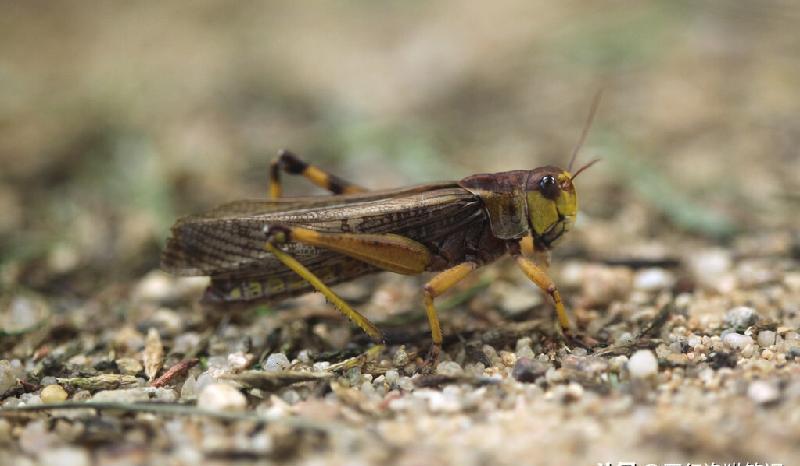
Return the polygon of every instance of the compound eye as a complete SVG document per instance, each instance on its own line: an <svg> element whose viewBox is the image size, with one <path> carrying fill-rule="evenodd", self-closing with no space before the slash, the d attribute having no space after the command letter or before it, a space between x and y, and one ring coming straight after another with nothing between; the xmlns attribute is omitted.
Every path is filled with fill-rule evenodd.
<svg viewBox="0 0 800 466"><path fill-rule="evenodd" d="M553 176L548 175L541 178L539 185L539 189L543 196L549 199L554 200L558 197L560 189L559 189L557 181Z"/></svg>

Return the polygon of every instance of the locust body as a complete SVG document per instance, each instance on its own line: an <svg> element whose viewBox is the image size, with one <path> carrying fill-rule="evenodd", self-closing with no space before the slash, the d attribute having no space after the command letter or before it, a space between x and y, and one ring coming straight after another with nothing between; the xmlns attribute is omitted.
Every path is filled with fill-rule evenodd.
<svg viewBox="0 0 800 466"><path fill-rule="evenodd" d="M226 204L204 214L185 217L176 222L162 254L162 268L177 275L206 275L212 277L203 301L217 305L225 305L274 301L316 290L377 342L385 341L381 331L331 290L330 286L381 270L411 275L432 272L437 274L424 286L424 302L433 340L429 361L436 359L443 338L433 300L474 270L509 253L529 279L552 298L561 327L569 332L571 325L559 292L543 266L532 258L536 252L546 253L573 226L577 212L577 194L572 180L594 161L573 173L554 166L470 176L459 181L430 184L385 191L370 191L345 181L284 151L272 164L269 200L240 201ZM332 192L331 196L281 198L281 172L303 176ZM598 93L579 142L573 153L570 169L599 102Z"/></svg>
<svg viewBox="0 0 800 466"><path fill-rule="evenodd" d="M459 181L423 185L388 191L361 192L352 185L345 185L351 193L325 196L232 202L204 214L185 217L176 222L162 256L162 268L177 275L208 275L212 279L204 296L204 302L220 305L273 301L317 290L322 292L345 314L377 340L382 340L382 334L374 325L334 295L329 286L382 270L412 275L427 272L440 272L425 286L425 302L435 345L441 344L441 333L432 300L473 270L506 254L514 256L523 271L554 300L560 321L565 330L570 325L557 290L542 268L528 257L533 251L548 251L573 224L577 210L577 197L570 173L556 167L549 167L470 176ZM333 177L285 152L276 163L280 167L302 166L298 173L309 175L310 167L321 175L315 179L328 188ZM346 190L333 185L334 192Z"/></svg>

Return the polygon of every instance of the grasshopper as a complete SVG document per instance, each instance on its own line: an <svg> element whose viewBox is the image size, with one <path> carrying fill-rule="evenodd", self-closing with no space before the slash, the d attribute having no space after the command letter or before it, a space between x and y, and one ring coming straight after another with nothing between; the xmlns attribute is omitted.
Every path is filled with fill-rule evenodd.
<svg viewBox="0 0 800 466"><path fill-rule="evenodd" d="M540 252L545 255L574 224L577 212L576 176L598 160L592 161L572 174L571 167L588 131L599 100L598 93L567 170L551 166L489 174L472 175L458 181L427 184L391 190L371 191L346 181L304 161L289 151L281 151L270 169L270 200L247 200L228 203L203 214L180 218L174 225L161 258L162 269L177 275L206 275L212 277L202 300L206 303L225 305L275 301L315 290L321 292L329 302L380 345L386 342L378 327L340 298L330 286L381 270L411 275L437 271L424 287L424 305L433 341L426 361L431 365L438 359L443 337L433 300L475 270L509 253L527 277L552 299L561 328L567 333L573 328L559 292L546 271L546 261L534 260ZM302 176L333 193L329 196L282 197L281 172Z"/></svg>

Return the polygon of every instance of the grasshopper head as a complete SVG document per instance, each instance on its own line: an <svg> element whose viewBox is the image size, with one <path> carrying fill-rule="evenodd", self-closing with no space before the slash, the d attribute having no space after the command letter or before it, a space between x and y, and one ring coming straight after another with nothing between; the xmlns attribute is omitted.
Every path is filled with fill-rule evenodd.
<svg viewBox="0 0 800 466"><path fill-rule="evenodd" d="M526 197L528 216L531 232L537 243L545 248L549 248L569 230L574 223L577 212L577 197L570 173L557 167L548 166L538 168L532 171L526 183Z"/></svg>

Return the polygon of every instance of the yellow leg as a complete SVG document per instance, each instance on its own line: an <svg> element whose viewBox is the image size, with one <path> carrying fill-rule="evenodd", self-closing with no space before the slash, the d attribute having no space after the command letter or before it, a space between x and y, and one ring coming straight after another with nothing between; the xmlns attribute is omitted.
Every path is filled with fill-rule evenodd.
<svg viewBox="0 0 800 466"><path fill-rule="evenodd" d="M424 272L431 259L429 251L424 245L406 237L394 234L346 233L334 233L320 232L300 227L274 225L269 227L268 235L281 243L288 241L295 242L331 250L373 265L385 270L397 273L414 275Z"/></svg>
<svg viewBox="0 0 800 466"><path fill-rule="evenodd" d="M365 332L375 341L379 343L384 343L384 338L382 332L371 322L365 317L350 306L336 294L315 275L297 260L290 255L282 251L269 241L265 246L266 250L272 254L286 266L299 275L325 296L337 309Z"/></svg>
<svg viewBox="0 0 800 466"><path fill-rule="evenodd" d="M529 279L537 285L540 289L548 294L552 299L554 303L559 323L562 329L566 331L571 330L572 326L558 290L552 279L548 276L544 269L539 266L530 259L523 256L516 256L515 258L519 266Z"/></svg>
<svg viewBox="0 0 800 466"><path fill-rule="evenodd" d="M537 250L533 241L533 237L529 234L521 239L519 242L520 250L523 256L530 258L538 265L545 270L550 266L550 250Z"/></svg>
<svg viewBox="0 0 800 466"><path fill-rule="evenodd" d="M366 189L342 179L319 168L302 160L290 151L285 150L281 150L277 158L272 162L270 172L270 198L281 198L282 191L281 178L280 173L283 171L290 174L301 175L308 179L314 184L320 187L328 190L334 194L345 194L365 192Z"/></svg>
<svg viewBox="0 0 800 466"><path fill-rule="evenodd" d="M424 302L427 316L431 330L432 344L431 351L428 357L428 362L433 365L438 358L439 352L441 348L443 338L437 313L434 304L434 298L442 294L464 278L477 268L477 264L473 262L465 262L441 272L430 280L424 287Z"/></svg>

